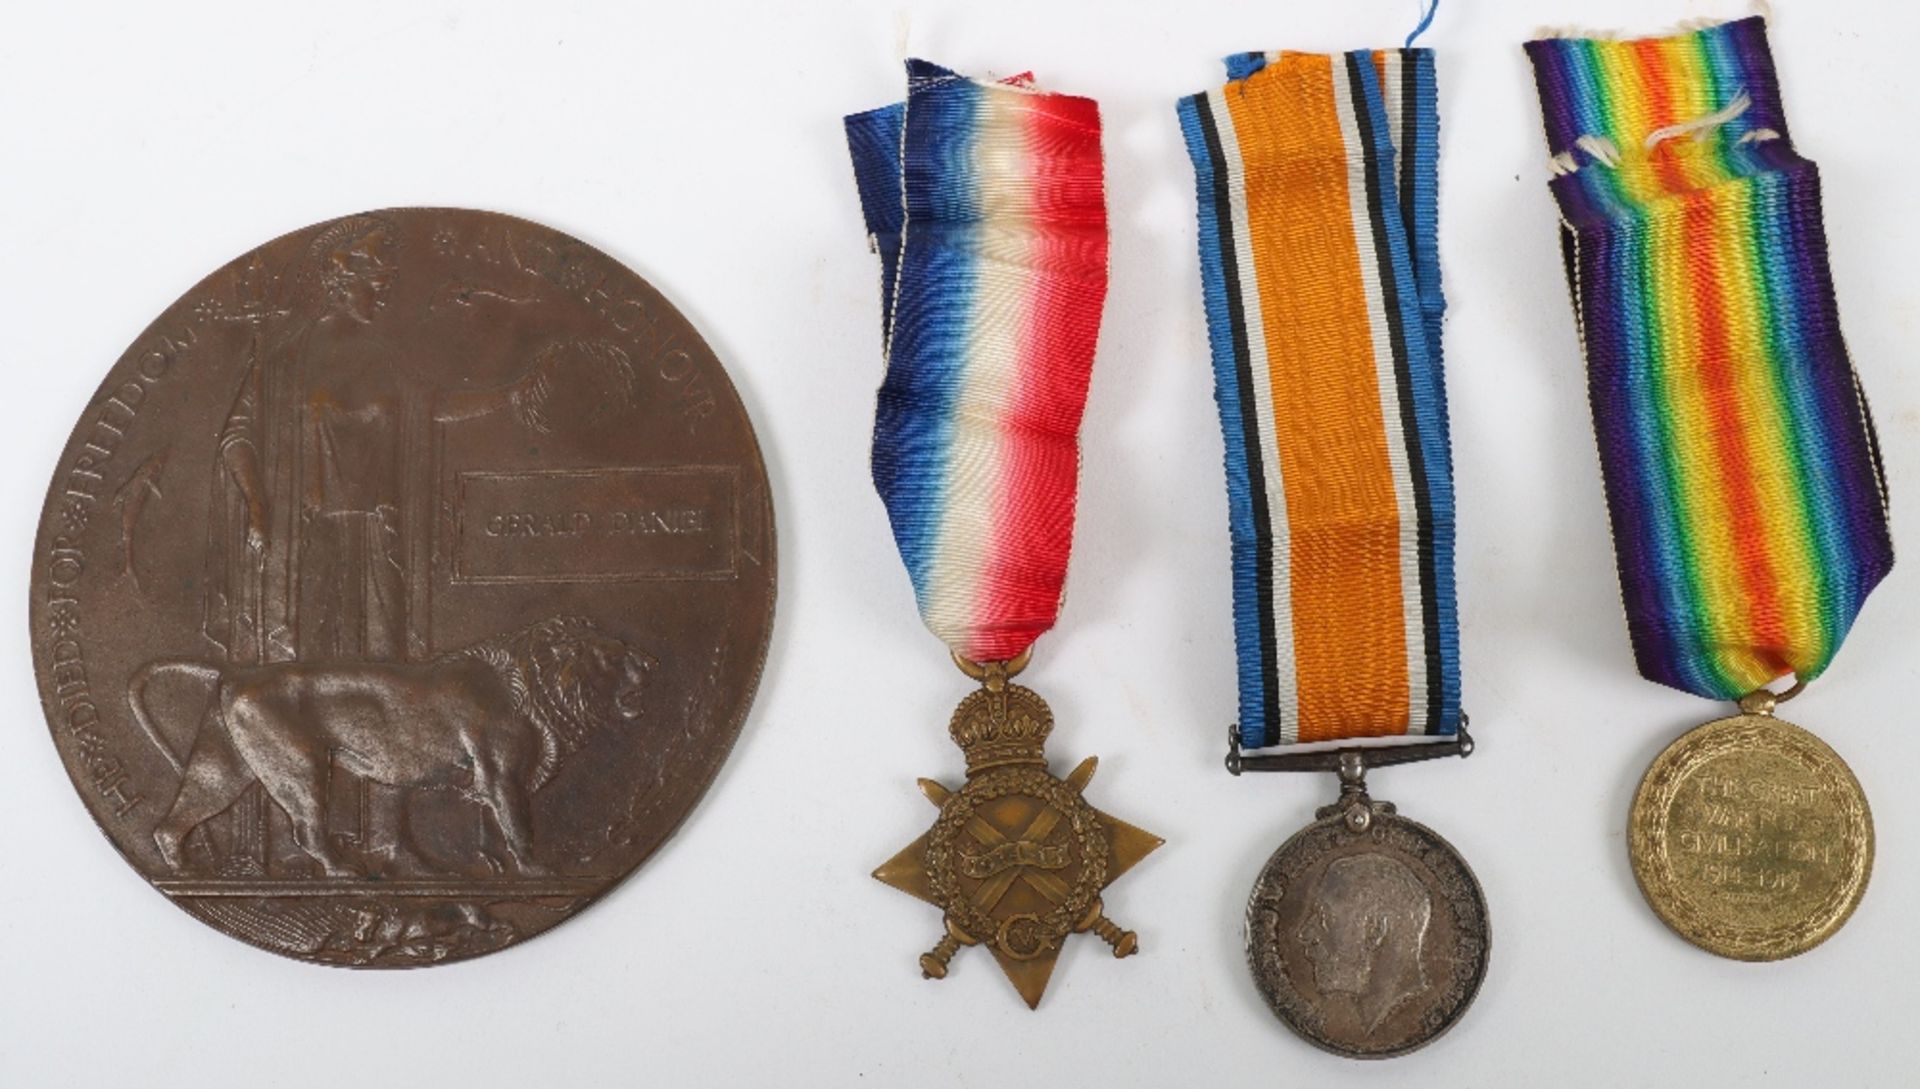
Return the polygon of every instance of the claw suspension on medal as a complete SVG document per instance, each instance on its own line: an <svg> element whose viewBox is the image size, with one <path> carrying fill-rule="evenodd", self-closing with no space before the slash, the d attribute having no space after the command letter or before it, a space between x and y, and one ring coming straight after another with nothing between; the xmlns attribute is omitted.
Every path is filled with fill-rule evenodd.
<svg viewBox="0 0 1920 1089"><path fill-rule="evenodd" d="M1860 784L1832 748L1775 713L1828 668L1868 596L1892 566L1883 471L1867 405L1840 332L1822 225L1819 173L1790 140L1763 18L1755 17L1656 39L1633 41L1549 39L1528 43L1546 126L1567 271L1582 345L1630 636L1642 676L1698 696L1737 703L1739 711L1679 737L1648 769L1631 808L1628 837L1634 873L1654 912L1686 940L1725 957L1769 961L1805 952L1837 932L1864 894L1874 851L1872 820ZM1767 687L1791 675L1794 686L1778 696Z"/></svg>
<svg viewBox="0 0 1920 1089"><path fill-rule="evenodd" d="M942 909L945 931L918 962L926 978L943 979L964 947L985 946L1030 1007L1037 1007L1064 943L1073 934L1088 932L1122 958L1138 950L1138 938L1108 918L1102 892L1162 841L1097 809L1083 796L1097 764L1090 756L1063 779L1050 773L1043 748L1054 722L1043 699L1010 679L1027 667L1034 639L1054 625L1071 546L1079 464L1078 435L1107 281L1107 232L1099 113L1092 100L1039 91L1028 76L983 84L922 61L909 61L907 100L845 119L867 230L881 260L886 374L878 402L871 467L925 622L979 687L958 705L948 731L966 757L966 779L957 789L923 778L920 788L939 811L930 830L874 872L876 878Z"/></svg>
<svg viewBox="0 0 1920 1089"><path fill-rule="evenodd" d="M1368 769L1472 752L1462 709L1453 552L1453 487L1440 349L1441 295L1436 233L1437 115L1432 51L1411 48L1338 54L1248 53L1228 58L1228 85L1181 100L1177 109L1196 173L1203 290L1226 456L1240 722L1230 730L1230 772L1327 770L1339 774L1340 797L1272 854L1246 906L1246 952L1256 987L1278 1018L1315 1045L1355 1059L1394 1056L1422 1047L1453 1025L1473 1000L1486 970L1490 939L1486 903L1471 869L1442 837L1368 794ZM1361 738L1407 738L1408 744L1337 746Z"/></svg>

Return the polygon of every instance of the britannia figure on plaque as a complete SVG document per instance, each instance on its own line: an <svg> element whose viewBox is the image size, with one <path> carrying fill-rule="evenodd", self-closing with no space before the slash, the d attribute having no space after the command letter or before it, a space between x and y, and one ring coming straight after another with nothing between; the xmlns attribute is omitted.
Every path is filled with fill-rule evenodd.
<svg viewBox="0 0 1920 1089"><path fill-rule="evenodd" d="M316 235L287 276L282 309L256 324L246 366L215 439L203 629L231 667L286 662L380 662L422 656L409 624L406 557L404 433L407 401L395 377L404 370L383 316L393 287L398 241L390 224L376 216L356 216L337 222ZM372 782L349 790L359 799L342 814L343 834L370 853L391 858L405 847L399 833L402 799ZM234 810L230 864L256 870L270 861L265 804L254 790Z"/></svg>
<svg viewBox="0 0 1920 1089"><path fill-rule="evenodd" d="M388 225L375 217L354 217L330 226L310 243L302 266L292 273L290 316L257 332L248 364L217 438L210 528L205 631L233 663L398 660L408 657L408 623L403 541L402 393L393 378L400 369L380 318L392 286L396 242Z"/></svg>
<svg viewBox="0 0 1920 1089"><path fill-rule="evenodd" d="M432 873L482 862L496 872L540 873L532 853L531 798L557 774L561 761L607 724L635 721L651 658L579 617L558 616L434 657L410 594L428 578L420 552L425 525L408 525L408 512L426 507L425 428L501 413L539 435L554 433L556 419L587 431L632 404L633 363L622 349L603 341L556 340L535 353L515 381L492 389L436 391L400 385L405 353L386 318L399 245L390 224L375 215L337 221L316 235L285 278L282 306L257 323L242 376L216 436L203 629L224 660L161 659L143 666L128 684L135 719L182 775L181 786L153 835L164 862L177 872L186 866L188 836L224 813L215 850L223 877L320 870L333 879ZM442 836L438 863L408 841L410 798L428 792L457 794L483 806L493 828L473 824L475 860L447 862L449 836ZM155 705L148 688L183 682L200 694L199 711ZM290 836L274 836L270 800L285 816Z"/></svg>

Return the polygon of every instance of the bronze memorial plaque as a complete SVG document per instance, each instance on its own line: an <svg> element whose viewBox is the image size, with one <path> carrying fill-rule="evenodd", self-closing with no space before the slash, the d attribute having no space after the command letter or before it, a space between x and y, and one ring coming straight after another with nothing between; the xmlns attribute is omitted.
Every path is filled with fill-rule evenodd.
<svg viewBox="0 0 1920 1089"><path fill-rule="evenodd" d="M596 899L662 845L710 785L737 735L761 675L776 588L771 498L751 424L721 364L693 327L655 289L602 252L535 223L473 210L398 209L345 217L289 234L237 259L190 290L132 344L90 402L56 468L35 542L30 622L37 679L56 745L85 805L128 862L186 912L270 952L327 964L403 968L483 955L543 932Z"/></svg>

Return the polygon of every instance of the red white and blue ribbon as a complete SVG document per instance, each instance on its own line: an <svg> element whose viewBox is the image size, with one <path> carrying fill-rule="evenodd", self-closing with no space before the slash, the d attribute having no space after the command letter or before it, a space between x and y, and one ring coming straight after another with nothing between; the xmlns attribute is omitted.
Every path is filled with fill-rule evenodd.
<svg viewBox="0 0 1920 1089"><path fill-rule="evenodd" d="M1014 659L1056 621L1071 546L1079 460L1078 437L1108 278L1108 240L1099 109L1093 100L1038 91L1026 78L987 84L919 60L909 61L907 101L846 118L845 124L867 227L881 262L887 369L876 414L872 469L925 622L959 656L981 662Z"/></svg>

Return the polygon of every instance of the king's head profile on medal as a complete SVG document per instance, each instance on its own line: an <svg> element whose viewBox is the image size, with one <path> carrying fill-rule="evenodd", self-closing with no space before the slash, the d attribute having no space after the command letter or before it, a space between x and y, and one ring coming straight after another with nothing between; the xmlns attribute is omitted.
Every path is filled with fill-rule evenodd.
<svg viewBox="0 0 1920 1089"><path fill-rule="evenodd" d="M926 626L946 643L957 666L980 685L953 713L948 733L966 758L966 780L956 788L922 778L921 791L940 810L931 828L876 871L874 877L942 909L945 930L918 962L925 978L942 979L963 947L984 945L1030 1007L1037 1007L1067 937L1090 931L1122 958L1138 950L1138 937L1107 919L1102 891L1162 841L1095 809L1083 796L1097 763L1089 756L1062 780L1049 771L1044 751L1054 718L1041 697L1010 679L1027 667L1035 639L1052 627L1060 606L1072 536L1079 467L1078 436L1107 282L1107 228L1099 111L1091 100L1040 91L1027 76L985 84L922 61L909 61L907 101L846 118L846 132L871 245L881 258L886 375L878 400L871 467Z"/></svg>
<svg viewBox="0 0 1920 1089"><path fill-rule="evenodd" d="M1227 85L1182 99L1177 110L1195 171L1203 295L1225 449L1239 720L1229 730L1229 771L1336 771L1341 795L1276 850L1258 876L1245 913L1245 948L1255 987L1279 1019L1315 1045L1355 1059L1400 1055L1430 1043L1463 1016L1485 975L1491 939L1485 902L1474 874L1444 838L1368 794L1368 770L1472 752L1463 708L1454 561L1454 487L1442 360L1437 215L1438 116L1433 52L1411 48L1326 55L1283 51L1229 56Z"/></svg>
<svg viewBox="0 0 1920 1089"><path fill-rule="evenodd" d="M1429 987L1423 963L1427 933L1435 910L1432 894L1411 868L1389 855L1371 854L1338 858L1320 872L1306 896L1314 906L1294 936L1311 967L1315 986L1324 994L1345 996L1354 1003L1358 1017L1370 1031L1377 1028L1388 1016Z"/></svg>

